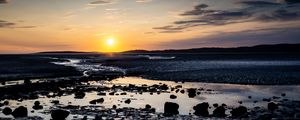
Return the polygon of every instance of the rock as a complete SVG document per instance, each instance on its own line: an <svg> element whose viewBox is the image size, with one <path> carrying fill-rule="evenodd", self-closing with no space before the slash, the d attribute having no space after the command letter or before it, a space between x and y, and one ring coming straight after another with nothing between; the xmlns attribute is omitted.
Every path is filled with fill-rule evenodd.
<svg viewBox="0 0 300 120"><path fill-rule="evenodd" d="M180 93L184 94L186 92L184 90L180 90Z"/></svg>
<svg viewBox="0 0 300 120"><path fill-rule="evenodd" d="M270 98L264 98L261 100L268 102L272 101L271 100Z"/></svg>
<svg viewBox="0 0 300 120"><path fill-rule="evenodd" d="M280 97L274 96L273 95L272 99L280 99Z"/></svg>
<svg viewBox="0 0 300 120"><path fill-rule="evenodd" d="M219 105L216 103L212 105L215 107L216 109Z"/></svg>
<svg viewBox="0 0 300 120"><path fill-rule="evenodd" d="M106 96L106 93L102 92L100 92L96 95L102 96Z"/></svg>
<svg viewBox="0 0 300 120"><path fill-rule="evenodd" d="M124 92L119 95L128 95L126 94L128 93Z"/></svg>
<svg viewBox="0 0 300 120"><path fill-rule="evenodd" d="M12 109L8 107L5 107L2 111L3 114L6 115L10 115L12 113Z"/></svg>
<svg viewBox="0 0 300 120"><path fill-rule="evenodd" d="M109 95L114 95L116 93L114 92L110 92Z"/></svg>
<svg viewBox="0 0 300 120"><path fill-rule="evenodd" d="M182 88L182 85L178 85L174 87L176 88L179 89L177 88Z"/></svg>
<svg viewBox="0 0 300 120"><path fill-rule="evenodd" d="M145 106L146 109L151 109L151 105L147 104Z"/></svg>
<svg viewBox="0 0 300 120"><path fill-rule="evenodd" d="M17 118L20 117L27 117L28 115L28 111L26 107L22 106L21 106L17 108L12 112L13 117Z"/></svg>
<svg viewBox="0 0 300 120"><path fill-rule="evenodd" d="M117 106L115 105L114 104L112 108L114 109L117 109Z"/></svg>
<svg viewBox="0 0 300 120"><path fill-rule="evenodd" d="M200 116L208 117L209 113L208 110L209 104L206 102L202 102L204 103L201 103L193 107L194 111L195 110L194 114Z"/></svg>
<svg viewBox="0 0 300 120"><path fill-rule="evenodd" d="M85 93L83 92L76 92L75 95L75 97L73 98L78 99L83 99L85 97Z"/></svg>
<svg viewBox="0 0 300 120"><path fill-rule="evenodd" d="M191 88L187 90L188 94L188 95L190 98L194 98L196 95L196 90L198 89Z"/></svg>
<svg viewBox="0 0 300 120"><path fill-rule="evenodd" d="M249 99L253 98L251 97L253 96L248 96Z"/></svg>
<svg viewBox="0 0 300 120"><path fill-rule="evenodd" d="M54 104L56 104L54 105L59 104L59 100L54 100L50 102Z"/></svg>
<svg viewBox="0 0 300 120"><path fill-rule="evenodd" d="M4 101L3 105L4 104L5 105L9 105L9 101Z"/></svg>
<svg viewBox="0 0 300 120"><path fill-rule="evenodd" d="M124 101L126 104L130 104L132 102L130 101L132 100L128 99Z"/></svg>
<svg viewBox="0 0 300 120"><path fill-rule="evenodd" d="M225 111L226 111L224 107L222 106L220 106L216 108L213 112L213 116L218 117L226 117Z"/></svg>
<svg viewBox="0 0 300 120"><path fill-rule="evenodd" d="M171 100L172 99L176 99L178 97L175 95L170 95Z"/></svg>
<svg viewBox="0 0 300 120"><path fill-rule="evenodd" d="M35 101L34 104L34 106L32 107L34 110L38 110L43 109L43 106L41 106L39 101Z"/></svg>
<svg viewBox="0 0 300 120"><path fill-rule="evenodd" d="M91 104L103 103L104 101L104 99L102 98L98 99L96 99L89 102Z"/></svg>
<svg viewBox="0 0 300 120"><path fill-rule="evenodd" d="M24 84L30 84L31 82L31 80L27 78L25 79L24 80Z"/></svg>
<svg viewBox="0 0 300 120"><path fill-rule="evenodd" d="M277 109L278 109L278 105L272 102L268 103L268 110L273 111Z"/></svg>
<svg viewBox="0 0 300 120"><path fill-rule="evenodd" d="M282 93L281 96L284 97L287 95L284 93Z"/></svg>
<svg viewBox="0 0 300 120"><path fill-rule="evenodd" d="M232 117L236 117L241 118L248 117L248 115L247 108L243 106L239 106L239 107L234 109L230 112L232 115Z"/></svg>
<svg viewBox="0 0 300 120"><path fill-rule="evenodd" d="M87 120L87 116L85 116L80 120Z"/></svg>
<svg viewBox="0 0 300 120"><path fill-rule="evenodd" d="M242 101L238 101L239 105L240 104L244 103Z"/></svg>
<svg viewBox="0 0 300 120"><path fill-rule="evenodd" d="M165 84L164 84L160 86L159 89L164 90L168 90L170 88Z"/></svg>
<svg viewBox="0 0 300 120"><path fill-rule="evenodd" d="M59 109L57 110L52 110L51 112L51 116L53 120L64 120L69 116L70 112L63 110Z"/></svg>
<svg viewBox="0 0 300 120"><path fill-rule="evenodd" d="M170 116L174 115L179 114L178 108L179 110L179 105L176 103L169 102L165 102L164 107L164 115L166 116Z"/></svg>
<svg viewBox="0 0 300 120"><path fill-rule="evenodd" d="M221 106L226 107L227 106L224 102Z"/></svg>

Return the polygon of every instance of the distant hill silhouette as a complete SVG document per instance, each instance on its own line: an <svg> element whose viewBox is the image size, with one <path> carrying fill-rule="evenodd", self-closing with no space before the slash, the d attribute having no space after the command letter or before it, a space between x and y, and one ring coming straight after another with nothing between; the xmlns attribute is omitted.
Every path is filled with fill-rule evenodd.
<svg viewBox="0 0 300 120"><path fill-rule="evenodd" d="M143 50L136 50L126 51L122 53L299 53L300 55L300 43L298 44L284 44L266 45L260 45L249 47L244 47L226 48L219 48L215 47L209 48L201 48L183 49L178 49L160 50L155 50L151 51Z"/></svg>
<svg viewBox="0 0 300 120"><path fill-rule="evenodd" d="M264 45L260 45L248 47L238 47L228 48L208 47L201 48L181 49L177 49L159 50L154 50L150 51L146 50L133 50L121 52L122 53L167 53L299 53L300 55L300 43L296 44L284 44ZM45 52L40 52L35 54L98 54L101 52L89 52L71 51L49 51Z"/></svg>
<svg viewBox="0 0 300 120"><path fill-rule="evenodd" d="M48 51L44 52L39 52L34 54L95 54L100 52L88 52L74 51Z"/></svg>

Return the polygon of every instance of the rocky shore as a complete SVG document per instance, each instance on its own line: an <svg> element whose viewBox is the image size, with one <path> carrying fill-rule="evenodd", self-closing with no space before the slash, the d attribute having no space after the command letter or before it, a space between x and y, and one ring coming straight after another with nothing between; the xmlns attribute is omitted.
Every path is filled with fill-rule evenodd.
<svg viewBox="0 0 300 120"><path fill-rule="evenodd" d="M157 82L157 84L145 84L141 83L123 84L105 81L91 81L83 79L74 78L67 80L52 80L33 83L27 80L23 84L11 85L5 85L0 88L0 112L1 110L0 119L34 119L32 120L47 119L59 120L66 119L80 119L84 120L91 119L99 120L106 119L201 119L215 119L219 118L226 119L238 119L242 118L257 119L270 119L274 118L281 119L300 119L300 101L288 99L287 93L280 93L276 96L266 96L260 100L254 99L257 96L248 96L246 100L238 101L233 105L229 105L225 103L216 103L198 99L204 96L209 96L224 95L223 91L202 87L186 87L184 83L174 83L170 84ZM176 103L176 100L186 103L188 106L190 99L199 101L189 108L188 114L182 113L180 109L187 106ZM143 103L149 100L140 99L141 96L149 96L149 99L159 99L158 103L164 105L160 108L156 108L154 103ZM252 102L253 106L247 106L246 102ZM140 104L139 107L131 107L130 105ZM161 99L159 98L167 95L168 99Z"/></svg>

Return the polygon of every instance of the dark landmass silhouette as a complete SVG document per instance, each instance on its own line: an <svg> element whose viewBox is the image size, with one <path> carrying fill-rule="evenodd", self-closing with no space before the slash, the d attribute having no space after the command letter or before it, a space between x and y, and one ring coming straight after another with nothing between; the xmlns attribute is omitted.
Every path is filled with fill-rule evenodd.
<svg viewBox="0 0 300 120"><path fill-rule="evenodd" d="M131 50L117 53L127 53L131 54L138 53L142 54L144 53L148 54L155 53L199 53L300 53L300 43L296 43L298 44L282 44L262 45L251 46L237 47L226 48L218 47L205 47L201 48L181 49L176 49L156 50ZM71 51L48 51L44 52L39 52L34 54L97 54L102 52L89 52Z"/></svg>
<svg viewBox="0 0 300 120"><path fill-rule="evenodd" d="M236 47L230 48L212 47L197 48L185 49L178 49L160 50L155 50L151 51L143 50L136 50L126 51L122 53L300 53L300 43L297 44L283 44L265 45L259 45L248 47Z"/></svg>

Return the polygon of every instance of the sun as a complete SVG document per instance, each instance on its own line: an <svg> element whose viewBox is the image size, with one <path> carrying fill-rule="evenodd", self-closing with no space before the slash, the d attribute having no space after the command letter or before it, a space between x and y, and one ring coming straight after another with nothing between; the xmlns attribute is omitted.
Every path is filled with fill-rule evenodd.
<svg viewBox="0 0 300 120"><path fill-rule="evenodd" d="M115 44L115 39L114 38L110 38L106 40L106 45L109 46L114 46Z"/></svg>

